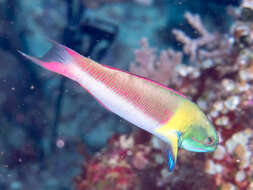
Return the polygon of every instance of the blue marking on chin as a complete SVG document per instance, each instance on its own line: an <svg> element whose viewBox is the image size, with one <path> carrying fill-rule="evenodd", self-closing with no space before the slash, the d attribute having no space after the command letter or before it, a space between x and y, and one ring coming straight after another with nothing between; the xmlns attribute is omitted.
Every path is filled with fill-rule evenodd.
<svg viewBox="0 0 253 190"><path fill-rule="evenodd" d="M173 170L175 166L175 161L173 156L170 150L168 153L168 165L170 173L172 170L173 172Z"/></svg>

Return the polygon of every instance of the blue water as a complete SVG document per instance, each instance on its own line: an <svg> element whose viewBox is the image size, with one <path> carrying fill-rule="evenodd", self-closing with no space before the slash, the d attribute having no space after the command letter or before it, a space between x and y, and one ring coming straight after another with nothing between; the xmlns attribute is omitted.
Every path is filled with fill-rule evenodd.
<svg viewBox="0 0 253 190"><path fill-rule="evenodd" d="M199 15L207 31L211 33L218 32L227 40L231 35L231 28L236 22L228 12L228 7L238 7L242 1L215 0L211 1L185 0L124 0L107 1L97 0L42 0L32 1L0 0L0 190L64 190L71 189L82 190L86 189L123 190L151 189L164 190L168 188L175 189L222 189L226 187L244 189L250 185L251 180L245 182L247 186L242 183L246 177L250 177L249 167L242 168L238 167L232 168L234 177L232 182L223 177L220 183L217 182L219 167L227 160L213 158L212 154L196 154L182 151L174 173L168 173L162 160L159 150L153 151L152 137L126 121L106 110L90 95L76 83L39 67L25 59L15 50L20 50L34 56L42 56L50 47L49 39L68 46L81 54L101 63L124 70L129 70L130 64L135 62L135 51L141 48L140 41L145 37L151 49L158 55L169 48L183 52L183 44L178 41L172 33L172 29L178 29L185 32L190 38L198 38L200 34L184 17L185 12ZM216 95L204 94L200 99L190 92L186 92L195 101L199 100L201 105L206 104L206 97ZM192 62L189 55L184 54L182 58L182 65L196 65L196 61ZM215 159L218 166L211 165L217 171L214 175L207 169L208 161ZM238 127L238 130L226 132L232 134L242 131L248 127ZM144 154L142 144L147 149L151 147L152 151ZM233 81L238 80L231 73L227 76ZM165 84L173 88L176 83L169 82ZM99 173L103 175L96 178L92 175ZM250 49L248 44L240 48ZM172 78L168 81L176 81ZM219 78L215 82L220 83ZM252 117L246 114L246 118ZM244 179L238 181L240 177Z"/></svg>

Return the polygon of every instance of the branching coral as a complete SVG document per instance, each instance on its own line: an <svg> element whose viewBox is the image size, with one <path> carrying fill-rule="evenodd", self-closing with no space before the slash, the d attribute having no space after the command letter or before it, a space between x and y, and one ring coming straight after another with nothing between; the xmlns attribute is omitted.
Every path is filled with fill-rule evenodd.
<svg viewBox="0 0 253 190"><path fill-rule="evenodd" d="M190 56L190 61L193 62L197 62L207 58L214 58L218 56L219 57L228 55L230 51L230 47L227 41L222 38L218 33L211 33L206 29L201 20L199 16L200 15L194 15L189 12L186 12L184 16L187 21L192 27L200 36L200 37L193 39L186 35L183 31L176 29L175 28L172 32L175 36L177 40L183 44L183 49L184 53Z"/></svg>
<svg viewBox="0 0 253 190"><path fill-rule="evenodd" d="M166 51L162 51L159 57L156 54L156 49L149 47L149 45L147 39L143 38L140 43L141 45L141 49L135 51L136 60L130 64L130 72L134 73L138 75L146 77L164 84L167 85L173 80L176 78L175 75L174 69L176 65L181 63L182 59L182 55L180 52L176 52L170 49Z"/></svg>
<svg viewBox="0 0 253 190"><path fill-rule="evenodd" d="M189 37L182 31L175 29L172 32L176 37L177 40L184 44L184 48L183 49L185 54L187 54L190 56L190 60L193 62L197 60L198 56L198 52L201 47L206 46L207 46L216 42L216 35L209 33L205 27L203 25L199 16L200 15L194 15L188 12L184 15L189 24L200 34L200 37L196 39L192 39Z"/></svg>

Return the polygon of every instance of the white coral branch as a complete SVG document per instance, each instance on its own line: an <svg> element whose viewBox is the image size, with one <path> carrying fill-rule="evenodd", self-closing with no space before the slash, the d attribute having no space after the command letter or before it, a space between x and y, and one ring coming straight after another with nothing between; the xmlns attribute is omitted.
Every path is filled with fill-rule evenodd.
<svg viewBox="0 0 253 190"><path fill-rule="evenodd" d="M186 12L185 15L185 17L188 23L201 35L200 37L196 39L192 39L189 37L183 32L179 30L174 29L172 32L176 37L177 40L184 44L183 50L185 54L190 55L190 61L193 62L197 60L198 54L198 49L211 43L215 42L216 36L208 32L201 21L199 15L194 15L188 12Z"/></svg>

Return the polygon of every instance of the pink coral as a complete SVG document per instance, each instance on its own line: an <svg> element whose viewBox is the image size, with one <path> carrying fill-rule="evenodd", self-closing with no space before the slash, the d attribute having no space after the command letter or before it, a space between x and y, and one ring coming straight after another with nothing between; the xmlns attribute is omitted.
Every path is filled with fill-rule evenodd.
<svg viewBox="0 0 253 190"><path fill-rule="evenodd" d="M150 47L146 38L143 38L140 43L141 45L141 49L135 51L136 60L130 64L130 72L134 73L138 75L146 77L159 82L163 84L167 85L173 81L171 80L175 80L175 70L174 70L176 65L181 63L182 61L182 55L180 52L176 52L170 49L166 51L162 51L159 57L156 54L156 49Z"/></svg>
<svg viewBox="0 0 253 190"><path fill-rule="evenodd" d="M197 189L205 189L205 185L207 184L212 188L212 181L208 181L208 176L199 169L204 168L204 162L199 158L195 159L194 164L191 170L194 170L196 174L195 177L190 177L191 173L189 171L188 167L193 164L192 159L187 159L184 166L178 170L178 166L176 166L176 170L173 174L168 172L168 167L160 150L158 149L156 139L151 137L147 132L139 131L129 136L122 135L113 137L109 141L109 146L99 153L86 163L84 165L81 175L76 178L75 181L77 190L97 190L101 189L120 190L135 190L144 189L155 190L159 189L164 190L169 186L175 190L192 188ZM185 156L179 157L178 164L183 161L181 160L191 156L186 152L182 152L179 154ZM196 183L192 185L197 179L201 179L204 183L200 184ZM182 184L185 179L188 179L187 183Z"/></svg>
<svg viewBox="0 0 253 190"><path fill-rule="evenodd" d="M150 167L150 163L148 157L150 157L151 148L149 146L140 144L136 140L136 136L131 136L127 137L123 135L124 136L116 136L110 140L109 144L109 148L103 151L98 154L91 160L90 160L86 170L85 168L82 175L76 178L76 186L78 190L94 189L127 190L136 190L141 189L141 184L138 175L138 170L146 170Z"/></svg>
<svg viewBox="0 0 253 190"><path fill-rule="evenodd" d="M191 25L201 34L201 38L191 39L182 32L174 29L174 33L178 40L184 43L184 53L190 55L191 61L195 61L194 65L187 66L179 63L172 72L176 71L172 76L177 78L177 83L172 83L170 79L166 84L170 86L173 85L180 91L191 97L207 114L218 130L221 138L221 144L218 148L213 157L209 157L206 162L206 172L214 177L217 186L223 189L239 187L241 189L247 189L253 182L247 177L253 175L250 167L252 150L248 148L252 133L250 128L252 128L253 120L247 116L253 112L251 111L253 96L253 89L250 84L253 80L252 43L252 28L250 22L237 21L231 28L231 37L229 38L218 35L221 39L217 41L217 35L210 35L204 27L198 16L187 13L186 18ZM142 60L153 60L149 62L144 62L139 68L139 73L153 67L148 67L145 63L151 64L154 59L154 52L150 50L151 54L141 54L147 57ZM159 82L164 83L168 77L164 75L165 79L159 79ZM187 164L186 160L182 157L184 164ZM200 49L205 46L210 46L206 49ZM140 60L137 56L135 60ZM191 77L195 72L195 77ZM250 136L246 139L247 134Z"/></svg>

